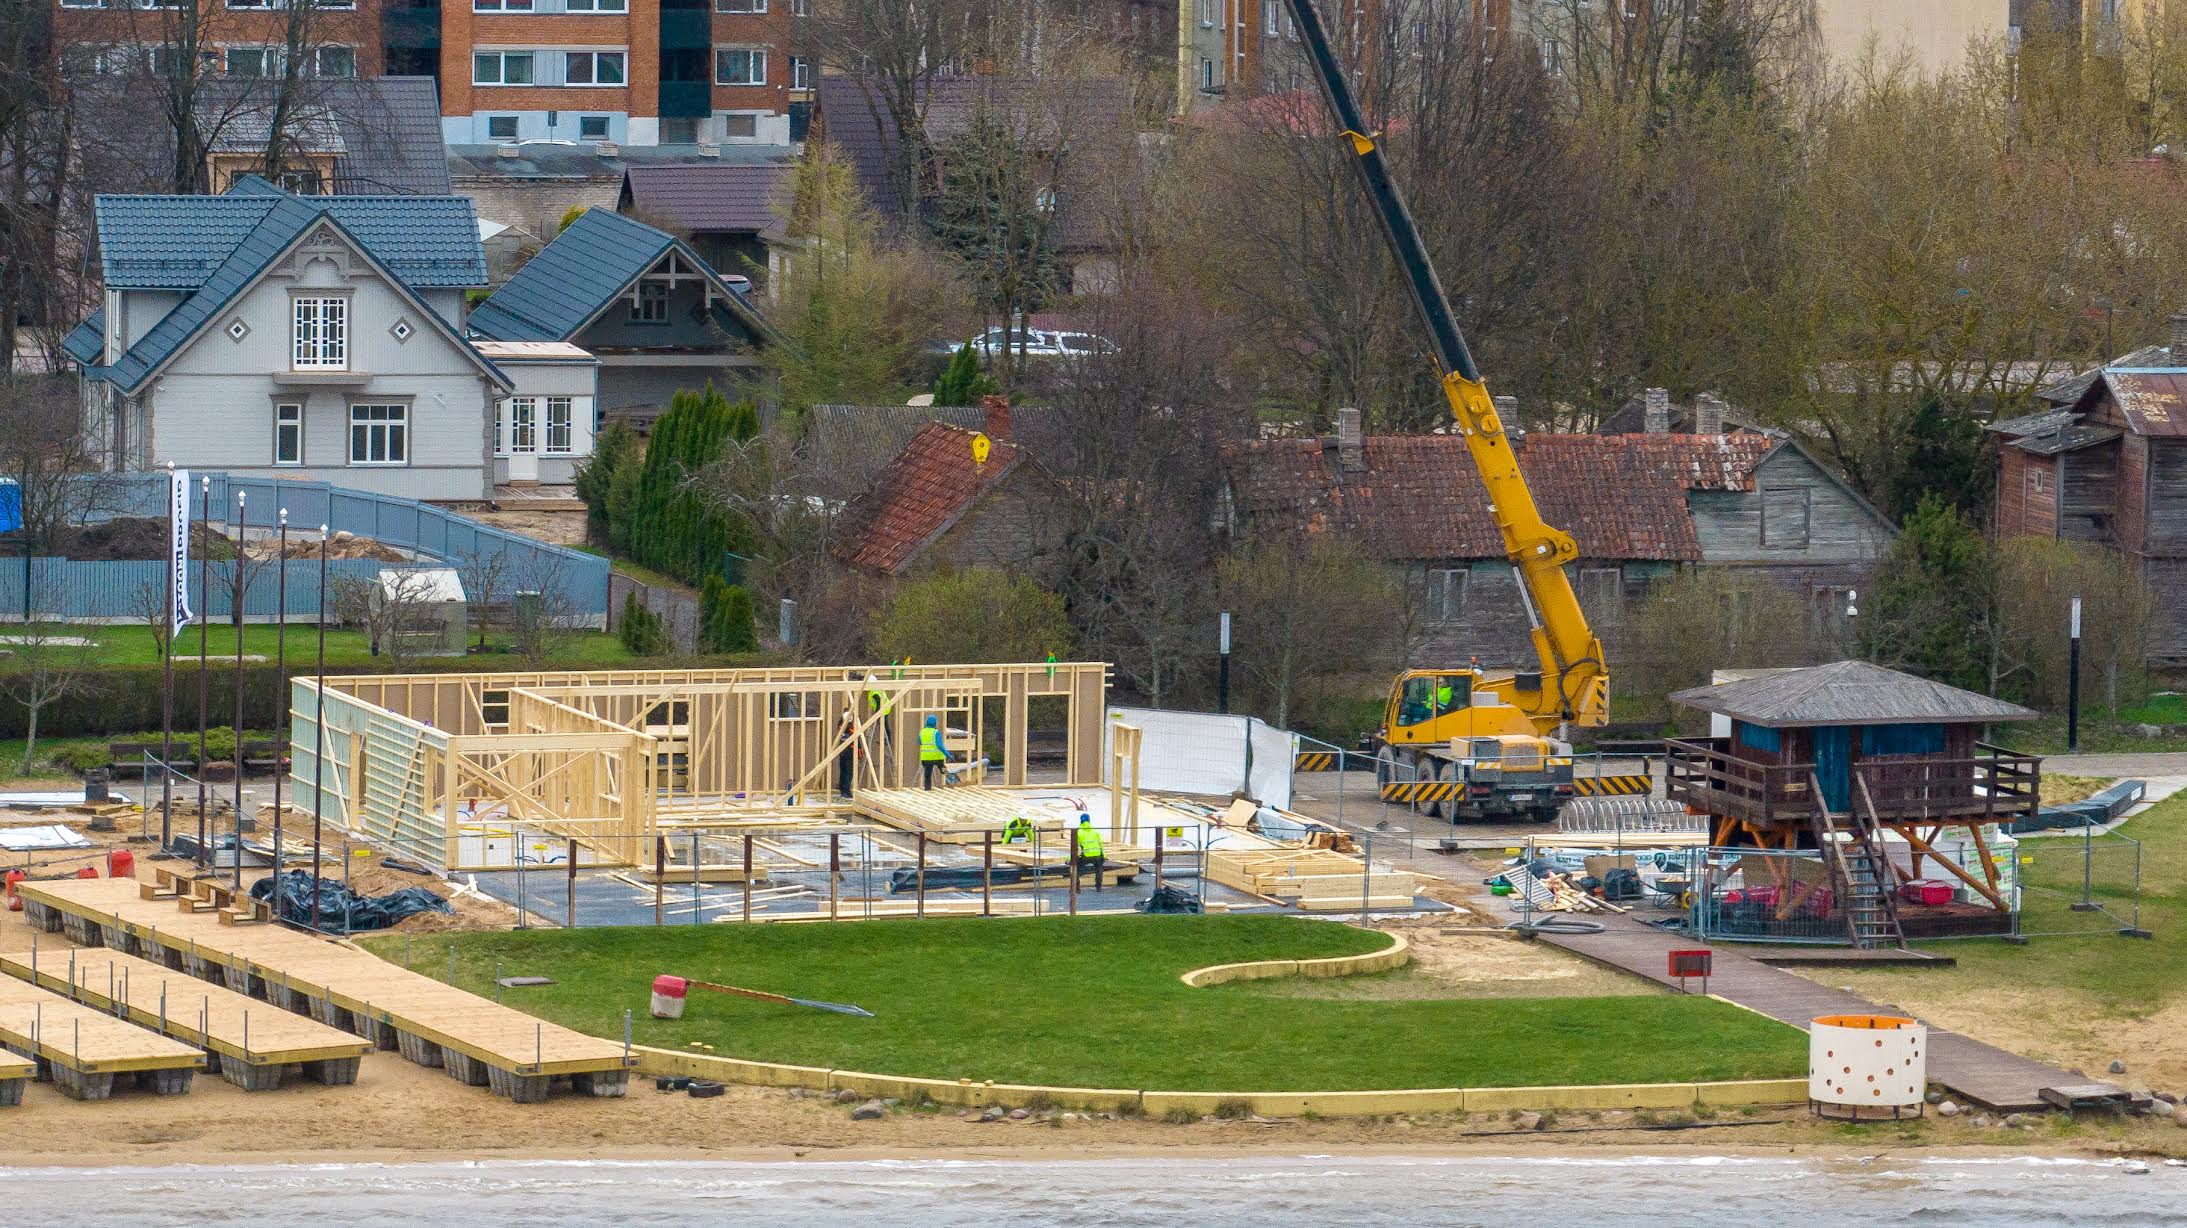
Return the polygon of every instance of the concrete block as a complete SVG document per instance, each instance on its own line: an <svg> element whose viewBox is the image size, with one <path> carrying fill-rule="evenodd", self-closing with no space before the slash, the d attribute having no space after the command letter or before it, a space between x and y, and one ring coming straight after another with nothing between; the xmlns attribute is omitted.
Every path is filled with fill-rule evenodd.
<svg viewBox="0 0 2187 1228"><path fill-rule="evenodd" d="M513 1071L478 1063L488 1076L479 1084L489 1086L497 1094L506 1096L516 1103L525 1104L539 1103L547 1099L553 1080L549 1075L520 1075Z"/></svg>
<svg viewBox="0 0 2187 1228"><path fill-rule="evenodd" d="M629 1079L629 1071L577 1073L570 1077L574 1094L589 1095L599 1098L620 1098L625 1096Z"/></svg>
<svg viewBox="0 0 2187 1228"><path fill-rule="evenodd" d="M450 1077L471 1086L488 1086L490 1066L481 1060L473 1058L451 1047L442 1046L442 1064Z"/></svg>
<svg viewBox="0 0 2187 1228"><path fill-rule="evenodd" d="M15 1107L21 1104L24 1089L29 1080L24 1078L0 1079L0 1107Z"/></svg>
<svg viewBox="0 0 2187 1228"><path fill-rule="evenodd" d="M93 1101L107 1099L113 1091L114 1076L110 1074L89 1074L49 1063L50 1076L56 1088L64 1095L77 1100Z"/></svg>
<svg viewBox="0 0 2187 1228"><path fill-rule="evenodd" d="M277 1063L255 1063L228 1057L221 1062L219 1073L224 1080L248 1092L278 1089L282 1084L285 1067Z"/></svg>
<svg viewBox="0 0 2187 1228"><path fill-rule="evenodd" d="M302 1073L306 1079L328 1086L350 1086L356 1084L361 1066L361 1057L341 1058L302 1063Z"/></svg>
<svg viewBox="0 0 2187 1228"><path fill-rule="evenodd" d="M188 1094L195 1071L190 1068L139 1071L136 1075L137 1086L160 1096L174 1096Z"/></svg>
<svg viewBox="0 0 2187 1228"><path fill-rule="evenodd" d="M427 1067L438 1067L442 1065L442 1047L436 1042L430 1041L409 1032L397 1029L398 1048L404 1058L416 1064Z"/></svg>

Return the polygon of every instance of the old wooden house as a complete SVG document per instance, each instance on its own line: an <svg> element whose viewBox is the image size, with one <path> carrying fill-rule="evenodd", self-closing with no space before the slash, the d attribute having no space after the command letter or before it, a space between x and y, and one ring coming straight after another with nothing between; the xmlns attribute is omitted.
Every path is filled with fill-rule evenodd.
<svg viewBox="0 0 2187 1228"><path fill-rule="evenodd" d="M1730 736L1667 741L1666 797L1712 819L1712 846L1732 853L1711 862L1718 875L1740 874L1737 887L1702 888L1707 905L1747 909L1749 937L1813 937L1818 929L1836 927L1856 945L1899 944L1906 938L2009 931L2016 904L2010 856L1998 825L2032 817L2039 805L2040 760L1981 742L1985 724L2034 718L2026 708L1863 662L1842 661L1676 692L1672 702L1731 720Z"/></svg>
<svg viewBox="0 0 2187 1228"><path fill-rule="evenodd" d="M1613 633L1650 584L1688 566L1720 565L1785 584L1810 598L1816 638L1827 643L1845 635L1844 609L1894 534L1890 522L1796 443L1781 435L1750 430L1701 434L1646 431L1617 435L1525 434L1515 449L1548 522L1574 535L1580 551L1572 576L1581 601L1614 655L1627 640ZM1345 411L1336 437L1252 441L1228 449L1225 518L1235 534L1337 535L1409 574L1425 634L1422 659L1508 665L1532 660L1528 619L1486 496L1461 437L1454 435L1361 436L1355 413Z"/></svg>
<svg viewBox="0 0 2187 1228"><path fill-rule="evenodd" d="M2151 664L2174 666L2187 663L2187 312L2174 317L2171 345L2146 348L2060 385L2049 411L1991 425L1998 447L1995 529L2000 538L2030 536L2095 543L2121 553L2135 568L2158 598L2148 649Z"/></svg>

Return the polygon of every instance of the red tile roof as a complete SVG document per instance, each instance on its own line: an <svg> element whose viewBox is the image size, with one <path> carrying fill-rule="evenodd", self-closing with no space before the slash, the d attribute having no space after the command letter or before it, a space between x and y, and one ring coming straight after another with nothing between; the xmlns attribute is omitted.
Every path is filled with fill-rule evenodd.
<svg viewBox="0 0 2187 1228"><path fill-rule="evenodd" d="M1367 436L1364 472L1340 475L1335 449L1318 439L1260 441L1231 449L1228 462L1237 512L1247 523L1294 532L1343 534L1379 558L1398 560L1502 558L1505 551L1482 484L1458 435ZM1759 434L1598 436L1535 433L1524 436L1517 455L1547 522L1572 534L1585 559L1699 561L1702 553L1685 497L1690 490L1744 491L1753 489L1754 468L1780 441Z"/></svg>
<svg viewBox="0 0 2187 1228"><path fill-rule="evenodd" d="M923 427L843 514L832 549L838 559L849 565L897 575L914 561L922 549L953 526L987 492L997 486L1023 459L1023 450L1016 444L995 439L986 465L976 467L972 455L973 430L932 421Z"/></svg>

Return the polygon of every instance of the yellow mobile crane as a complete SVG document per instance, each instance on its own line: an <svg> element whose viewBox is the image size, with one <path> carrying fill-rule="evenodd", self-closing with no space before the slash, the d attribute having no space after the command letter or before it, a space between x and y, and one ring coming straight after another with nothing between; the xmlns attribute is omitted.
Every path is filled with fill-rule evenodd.
<svg viewBox="0 0 2187 1228"><path fill-rule="evenodd" d="M1573 788L1569 747L1550 738L1571 726L1598 727L1608 723L1609 690L1603 651L1583 612L1564 568L1578 557L1574 539L1544 521L1517 461L1512 445L1458 325L1422 241L1340 68L1312 0L1288 0L1309 61L1424 323L1432 357L1461 435L1488 494L1508 560L1518 576L1539 668L1529 671L1484 671L1477 666L1409 671L1392 682L1377 750L1379 773L1387 793L1422 802L1453 819L1515 813L1548 819Z"/></svg>

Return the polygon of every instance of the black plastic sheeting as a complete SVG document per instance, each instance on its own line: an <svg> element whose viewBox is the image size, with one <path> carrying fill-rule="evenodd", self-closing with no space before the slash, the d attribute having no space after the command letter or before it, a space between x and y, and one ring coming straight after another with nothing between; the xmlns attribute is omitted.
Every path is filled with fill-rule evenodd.
<svg viewBox="0 0 2187 1228"><path fill-rule="evenodd" d="M1019 885L1049 878L1060 880L1069 873L1067 866L994 866L990 872L978 867L928 867L924 873L924 886L930 890L977 890L983 885L983 873L991 874L991 881L994 886ZM887 890L893 894L915 891L920 887L920 871L914 868L899 868L891 872Z"/></svg>
<svg viewBox="0 0 2187 1228"><path fill-rule="evenodd" d="M1137 905L1138 911L1149 914L1198 914L1204 911L1200 901L1193 895L1173 886L1164 885L1155 889L1148 898Z"/></svg>
<svg viewBox="0 0 2187 1228"><path fill-rule="evenodd" d="M424 912L453 913L451 904L423 887L409 887L374 898L355 893L338 880L320 879L317 886L318 913L322 927L342 925L349 930L373 930L389 928L414 915ZM277 878L262 879L251 887L252 898L263 901L275 895L275 882L279 884L276 909L282 919L309 925L313 914L313 876L305 870L290 870Z"/></svg>

